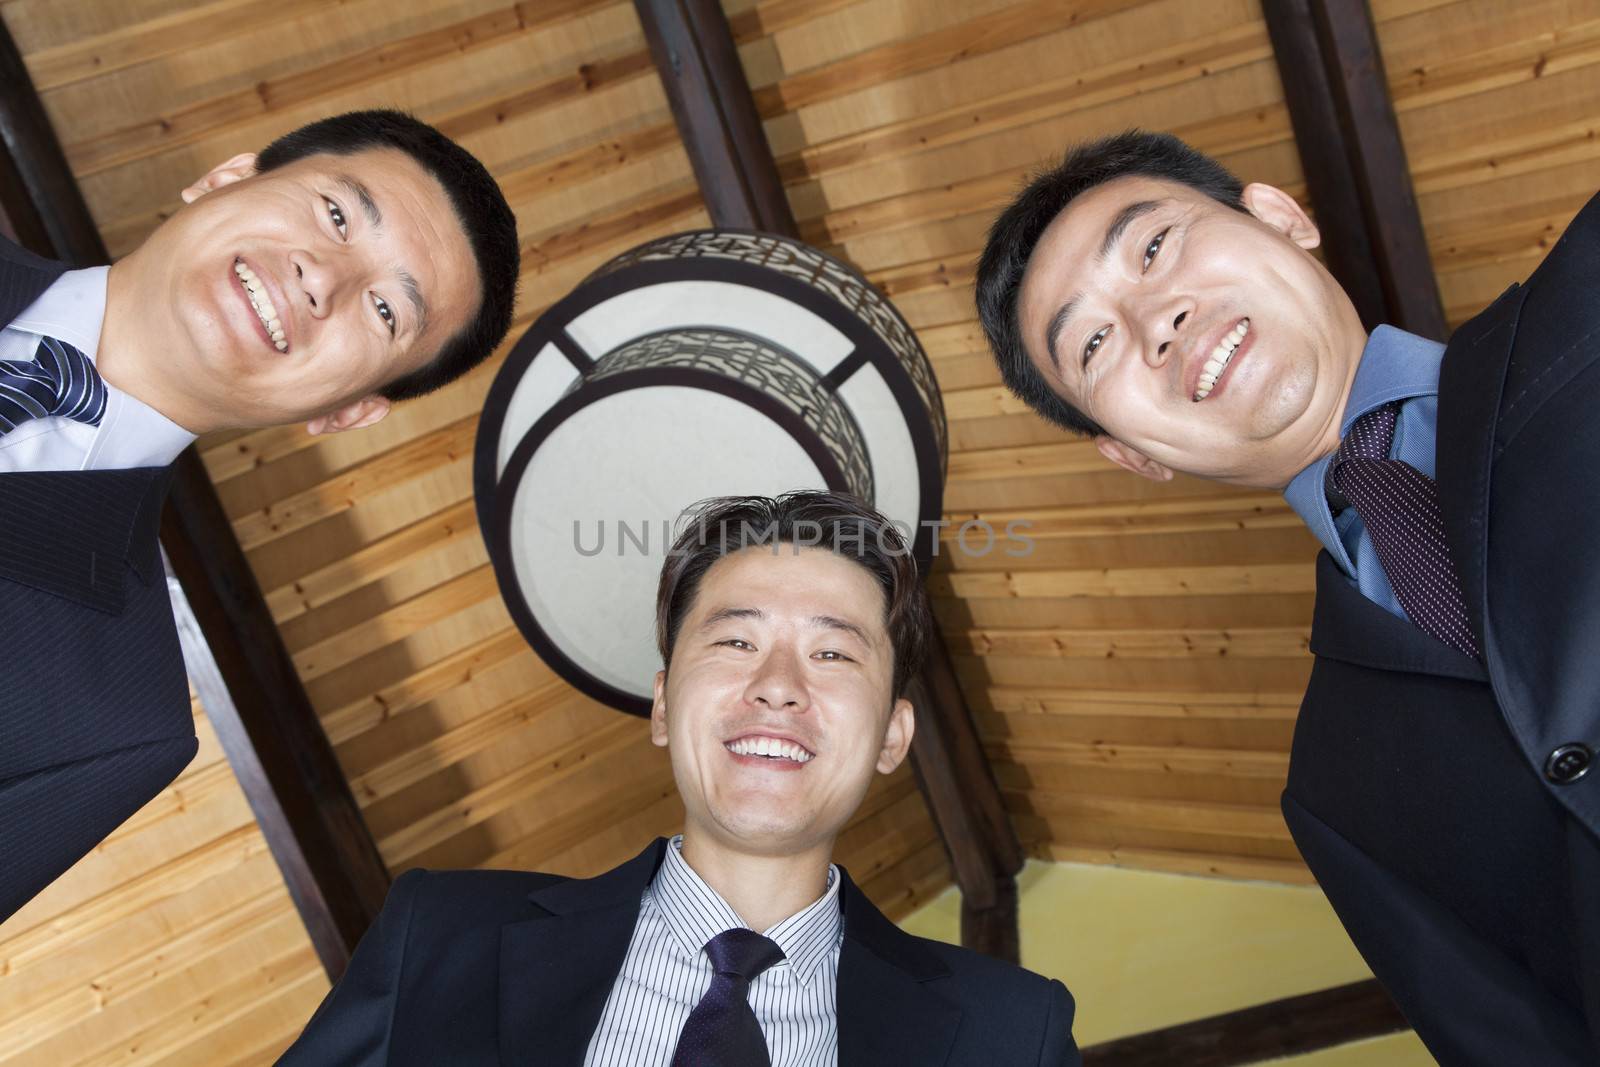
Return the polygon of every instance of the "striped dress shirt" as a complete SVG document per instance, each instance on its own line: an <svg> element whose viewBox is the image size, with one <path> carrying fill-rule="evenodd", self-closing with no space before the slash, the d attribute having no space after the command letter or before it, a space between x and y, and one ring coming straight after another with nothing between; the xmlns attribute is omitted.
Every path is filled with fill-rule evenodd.
<svg viewBox="0 0 1600 1067"><path fill-rule="evenodd" d="M652 884L645 889L629 949L586 1053L585 1067L669 1067L680 1034L693 1009L710 986L715 974L703 948L707 941L727 929L747 926L732 908L694 872L681 855L682 836L673 838ZM834 1067L837 1063L836 979L843 932L838 870L830 864L826 891L817 901L762 933L777 943L787 958L752 980L748 999L765 1037L773 1067Z"/></svg>

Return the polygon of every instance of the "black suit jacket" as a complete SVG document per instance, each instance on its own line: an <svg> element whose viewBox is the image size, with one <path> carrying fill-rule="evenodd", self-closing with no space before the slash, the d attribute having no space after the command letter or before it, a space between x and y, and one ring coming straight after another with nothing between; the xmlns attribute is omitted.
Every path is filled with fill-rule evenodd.
<svg viewBox="0 0 1600 1067"><path fill-rule="evenodd" d="M0 473L0 696L0 922L13 913L173 780L197 751L187 685L158 548L159 517L171 467L87 472ZM10 322L66 269L0 240L0 322Z"/></svg>
<svg viewBox="0 0 1600 1067"><path fill-rule="evenodd" d="M349 968L280 1063L286 1067L369 1067L502 1065L508 1067L581 1065L633 935L644 889L661 863L666 842L659 838L636 858L594 879L580 880L511 871L408 872L396 881L379 916L358 947ZM910 936L889 922L844 875L840 895L845 927L837 982L839 1067L991 1067L1080 1064L1070 1033L1074 1004L1062 984L959 948Z"/></svg>
<svg viewBox="0 0 1600 1067"><path fill-rule="evenodd" d="M1600 306L1600 202L1599 197L1584 208L1535 274L1455 332L1444 355L1440 389L1437 481L1451 549L1485 658L1476 663L1366 600L1322 553L1311 647L1317 658L1297 729L1283 809L1297 843L1364 956L1442 1064L1594 1065L1600 1055L1600 768L1572 782L1545 773L1552 751L1573 742L1600 749Z"/></svg>

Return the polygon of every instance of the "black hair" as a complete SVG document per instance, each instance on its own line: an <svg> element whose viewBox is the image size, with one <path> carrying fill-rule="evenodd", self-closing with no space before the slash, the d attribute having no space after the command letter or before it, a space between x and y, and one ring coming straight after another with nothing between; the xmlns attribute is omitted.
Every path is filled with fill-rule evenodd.
<svg viewBox="0 0 1600 1067"><path fill-rule="evenodd" d="M1216 161L1169 134L1133 129L1073 147L1058 164L1033 174L1019 194L992 224L976 273L977 314L1007 387L1034 411L1051 422L1079 435L1099 435L1105 430L1051 389L1024 349L1018 317L1019 292L1031 257L1044 231L1074 199L1090 189L1117 178L1136 175L1182 183L1231 208L1245 212L1242 183Z"/></svg>
<svg viewBox="0 0 1600 1067"><path fill-rule="evenodd" d="M520 257L515 218L495 180L481 162L439 131L404 112L380 109L350 112L319 120L279 137L258 154L257 169L263 173L316 154L343 156L370 149L389 148L405 152L443 187L473 254L477 270L480 300L474 316L444 344L429 363L388 383L380 391L391 403L422 396L458 379L489 356L508 333L515 301Z"/></svg>

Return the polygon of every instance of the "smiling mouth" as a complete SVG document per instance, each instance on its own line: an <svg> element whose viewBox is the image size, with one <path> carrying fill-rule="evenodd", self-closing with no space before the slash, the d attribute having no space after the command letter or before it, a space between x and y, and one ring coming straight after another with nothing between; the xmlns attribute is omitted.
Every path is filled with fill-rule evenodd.
<svg viewBox="0 0 1600 1067"><path fill-rule="evenodd" d="M263 283L241 259L235 259L233 267L254 309L274 347L280 352L286 353L288 349L286 338L279 315Z"/></svg>
<svg viewBox="0 0 1600 1067"><path fill-rule="evenodd" d="M1244 317L1235 325L1234 329L1224 336L1207 359L1203 367L1192 400L1197 403L1207 398L1213 391L1249 332L1250 320Z"/></svg>
<svg viewBox="0 0 1600 1067"><path fill-rule="evenodd" d="M756 757L777 762L788 762L802 765L814 758L814 754L795 742L761 735L751 735L723 743L724 747L733 755Z"/></svg>

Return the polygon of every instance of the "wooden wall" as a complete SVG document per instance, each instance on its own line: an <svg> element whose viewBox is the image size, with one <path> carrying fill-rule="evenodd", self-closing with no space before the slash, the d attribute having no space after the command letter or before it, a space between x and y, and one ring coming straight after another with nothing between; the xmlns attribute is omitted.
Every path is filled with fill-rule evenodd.
<svg viewBox="0 0 1600 1067"><path fill-rule="evenodd" d="M989 217L1029 168L1075 140L1135 125L1174 130L1244 174L1304 194L1297 157L1257 0L729 0L742 55L805 235L860 265L896 299L936 362L953 431L947 516L1033 521L1028 557L946 555L934 581L938 610L1018 827L1036 855L1293 880L1307 878L1276 810L1297 701L1306 676L1314 543L1276 495L1225 490L1186 478L1160 486L1123 474L1026 413L1002 391L972 314L972 265ZM666 764L638 722L596 706L556 679L521 642L499 602L470 507L470 453L477 411L498 362L369 430L316 440L294 427L208 439L203 455L389 865L502 865L590 874L680 821ZM611 253L706 218L626 0L283 0L270 6L244 0L0 0L109 246L124 253L178 205L177 191L212 164L326 112L378 104L410 107L478 152L505 185L524 235L520 329ZM320 975L210 739L199 762L152 809L0 935L0 1063L185 1062L174 1020L201 1017L208 1063L264 1061L321 994ZM1393 90L1449 315L1457 322L1527 272L1594 187L1600 18L1592 3L1522 0L1373 0ZM842 858L896 916L947 882L944 857L908 774L883 782L843 842ZM186 892L168 897L149 871L175 871Z"/></svg>

